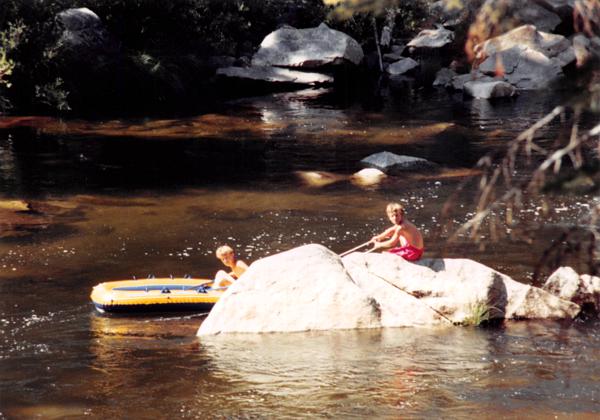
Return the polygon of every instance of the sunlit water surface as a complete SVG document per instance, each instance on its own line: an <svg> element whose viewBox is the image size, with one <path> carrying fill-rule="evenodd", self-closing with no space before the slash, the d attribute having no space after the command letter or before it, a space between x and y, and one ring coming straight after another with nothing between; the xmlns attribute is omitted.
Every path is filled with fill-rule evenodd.
<svg viewBox="0 0 600 420"><path fill-rule="evenodd" d="M40 222L2 237L0 248L0 413L9 418L47 417L147 418L268 417L536 417L573 416L595 418L600 410L600 338L597 321L553 322L516 322L493 328L409 329L231 336L198 339L194 336L205 315L192 314L115 317L97 315L88 299L92 286L98 282L151 274L209 276L220 267L212 252L219 244L230 243L247 262L304 244L320 243L339 253L353 247L385 227L384 208L387 201L400 201L408 205L410 217L424 232L428 256L470 257L523 281L531 281L533 267L547 244L543 239L529 243L507 237L485 248L464 239L448 245L445 240L472 212L470 188L454 204L460 217L442 222L441 208L481 154L499 148L551 108L558 99L535 95L493 105L440 94L393 96L375 109L358 105L341 106L322 92L305 92L237 101L225 112L174 119L87 121L32 117L0 118L0 184L4 199L27 199L39 206L42 214L24 215ZM359 168L358 159L382 150L428 158L442 165L440 171L389 178L381 186L366 188L351 183L348 176ZM584 216L593 197L555 197L555 210L544 216L536 206L524 208L522 215L548 235ZM307 186L297 171L328 171L336 176L336 183L318 188ZM541 133L550 139L563 129L553 124Z"/></svg>

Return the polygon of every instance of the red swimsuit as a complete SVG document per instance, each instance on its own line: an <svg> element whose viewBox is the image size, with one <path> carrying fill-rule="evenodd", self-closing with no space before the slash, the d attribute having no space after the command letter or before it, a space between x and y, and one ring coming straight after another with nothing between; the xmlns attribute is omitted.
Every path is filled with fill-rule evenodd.
<svg viewBox="0 0 600 420"><path fill-rule="evenodd" d="M407 245L401 247L393 248L387 251L388 252L400 256L408 261L416 261L420 259L423 254L424 249L419 249L411 245Z"/></svg>

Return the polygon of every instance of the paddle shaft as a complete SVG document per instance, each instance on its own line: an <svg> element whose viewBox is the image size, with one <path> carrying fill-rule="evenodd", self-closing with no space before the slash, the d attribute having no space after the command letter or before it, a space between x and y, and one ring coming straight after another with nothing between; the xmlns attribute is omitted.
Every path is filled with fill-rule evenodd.
<svg viewBox="0 0 600 420"><path fill-rule="evenodd" d="M341 257L342 257L353 252L366 246L370 244L371 242L372 241L368 241L356 247L344 252L338 255Z"/></svg>

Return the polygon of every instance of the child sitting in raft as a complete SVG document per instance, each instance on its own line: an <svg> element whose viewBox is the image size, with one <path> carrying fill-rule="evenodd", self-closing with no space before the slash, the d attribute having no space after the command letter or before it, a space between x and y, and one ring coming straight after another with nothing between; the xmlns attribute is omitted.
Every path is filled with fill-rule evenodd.
<svg viewBox="0 0 600 420"><path fill-rule="evenodd" d="M222 245L216 251L216 257L226 266L232 270L228 272L220 270L216 273L212 288L219 288L228 286L237 280L248 268L247 264L240 260L237 260L233 249L227 245Z"/></svg>
<svg viewBox="0 0 600 420"><path fill-rule="evenodd" d="M372 250L385 249L389 252L400 256L409 261L416 261L420 259L424 251L424 243L422 235L416 226L405 218L405 209L401 204L393 202L387 205L386 211L387 215L393 226L387 229L382 233L373 237L370 242L373 246Z"/></svg>

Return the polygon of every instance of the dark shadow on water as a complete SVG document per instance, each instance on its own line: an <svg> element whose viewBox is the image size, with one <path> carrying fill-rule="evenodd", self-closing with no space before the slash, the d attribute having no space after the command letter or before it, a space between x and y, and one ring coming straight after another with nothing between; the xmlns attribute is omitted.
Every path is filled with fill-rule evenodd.
<svg viewBox="0 0 600 420"><path fill-rule="evenodd" d="M7 235L0 238L5 244L26 245L49 241L55 241L75 235L79 232L78 228L70 224L62 223L55 224L51 222L48 226L43 228L30 228L16 229L12 236L9 232Z"/></svg>

